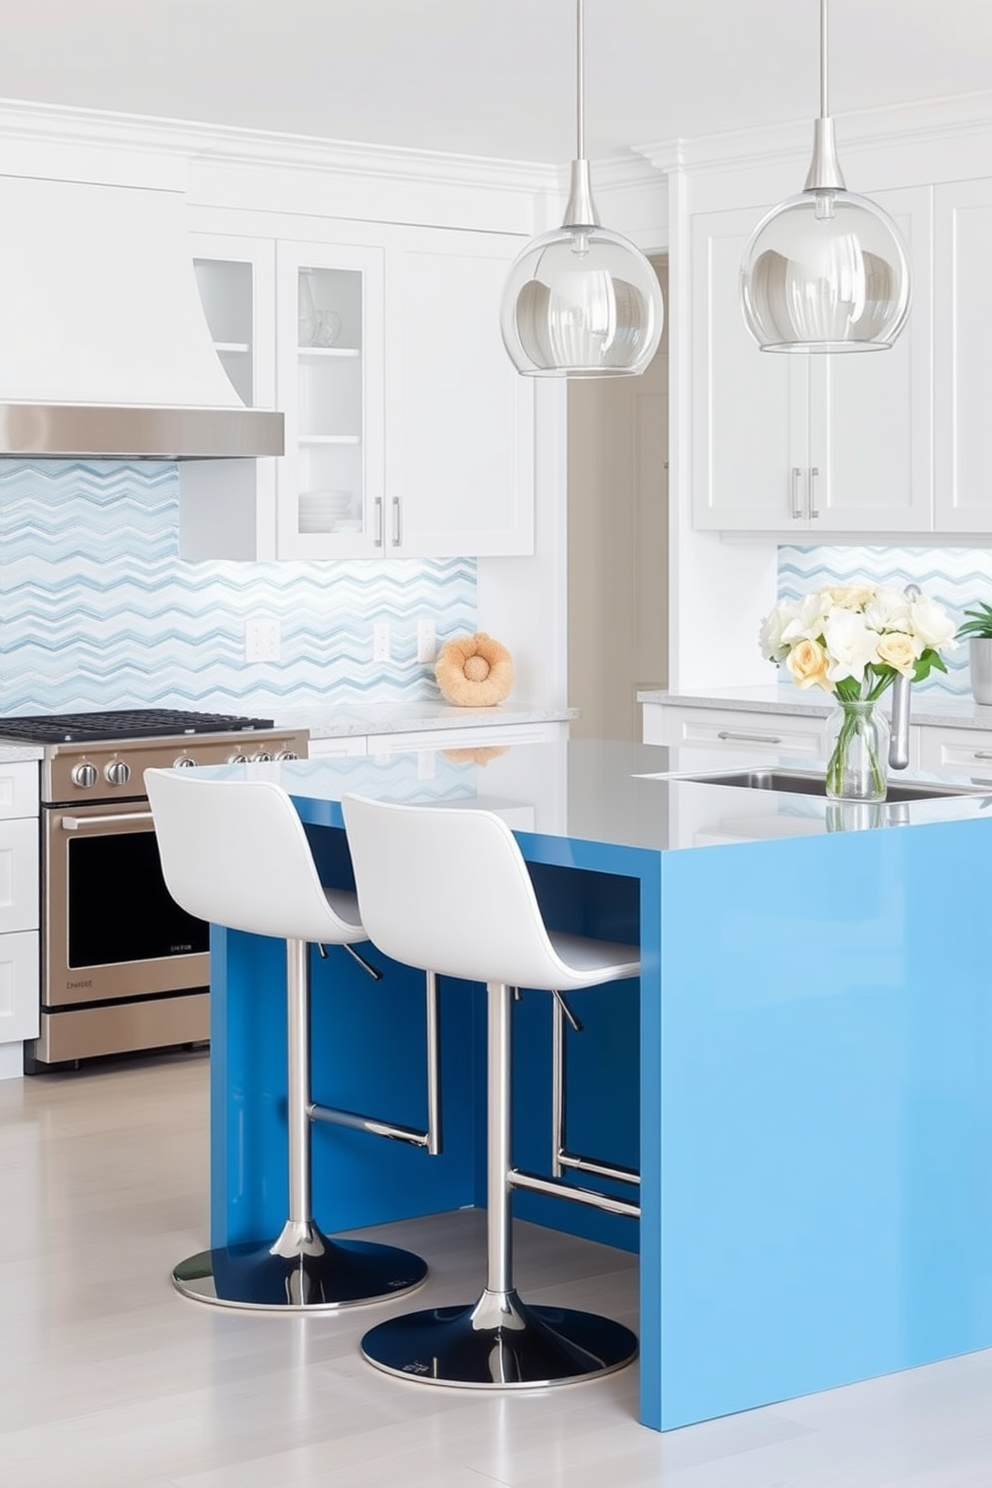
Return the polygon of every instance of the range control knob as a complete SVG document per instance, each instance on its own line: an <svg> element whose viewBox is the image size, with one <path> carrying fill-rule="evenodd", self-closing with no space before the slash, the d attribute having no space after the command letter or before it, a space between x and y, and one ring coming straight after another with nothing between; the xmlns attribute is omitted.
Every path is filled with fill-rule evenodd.
<svg viewBox="0 0 992 1488"><path fill-rule="evenodd" d="M298 753L290 749L285 749L280 751L276 754L275 758L280 761L295 760L299 759Z"/></svg>
<svg viewBox="0 0 992 1488"><path fill-rule="evenodd" d="M92 763L82 762L73 766L71 773L72 782L78 787L86 789L91 788L96 784L98 776L97 768Z"/></svg>
<svg viewBox="0 0 992 1488"><path fill-rule="evenodd" d="M227 763L232 764L242 764L248 762L248 756L241 752L236 752L228 757Z"/></svg>
<svg viewBox="0 0 992 1488"><path fill-rule="evenodd" d="M179 769L183 769L194 768L196 765L196 761L188 755L183 755L174 760L174 768Z"/></svg>
<svg viewBox="0 0 992 1488"><path fill-rule="evenodd" d="M129 781L131 774L130 766L124 761L119 759L109 762L105 767L104 772L105 778L109 784L116 786L124 785Z"/></svg>
<svg viewBox="0 0 992 1488"><path fill-rule="evenodd" d="M251 756L251 760L258 762L267 762L272 761L273 756L270 752L262 750Z"/></svg>

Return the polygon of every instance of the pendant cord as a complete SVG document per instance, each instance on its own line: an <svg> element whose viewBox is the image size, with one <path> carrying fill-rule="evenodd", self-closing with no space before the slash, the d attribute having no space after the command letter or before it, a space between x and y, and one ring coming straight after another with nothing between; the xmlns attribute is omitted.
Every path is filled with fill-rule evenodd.
<svg viewBox="0 0 992 1488"><path fill-rule="evenodd" d="M585 155L584 134L584 33L583 0L577 0L577 13L576 28L577 46L576 50L577 66L577 159L583 159Z"/></svg>
<svg viewBox="0 0 992 1488"><path fill-rule="evenodd" d="M827 12L828 0L820 0L820 118L827 118L829 113L828 104L828 27Z"/></svg>

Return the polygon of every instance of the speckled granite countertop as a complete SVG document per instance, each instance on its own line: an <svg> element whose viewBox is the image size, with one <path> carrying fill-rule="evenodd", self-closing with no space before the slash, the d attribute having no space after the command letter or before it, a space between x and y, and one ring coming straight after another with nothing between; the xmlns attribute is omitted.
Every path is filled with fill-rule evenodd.
<svg viewBox="0 0 992 1488"><path fill-rule="evenodd" d="M805 716L826 716L834 705L820 689L800 690L790 685L780 686L772 684L735 688L692 690L644 690L637 693L639 703L716 708L756 713L784 713ZM910 716L911 724L987 730L992 731L992 706L977 705L971 696L954 696L936 689L920 689L912 691Z"/></svg>

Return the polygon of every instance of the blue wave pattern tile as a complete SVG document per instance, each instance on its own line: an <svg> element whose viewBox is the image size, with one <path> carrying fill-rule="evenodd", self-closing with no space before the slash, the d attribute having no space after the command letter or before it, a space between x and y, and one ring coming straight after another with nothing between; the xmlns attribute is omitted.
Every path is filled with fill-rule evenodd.
<svg viewBox="0 0 992 1488"><path fill-rule="evenodd" d="M302 707L320 705L332 694L336 703L399 702L439 696L431 667L416 662L417 619L433 618L438 642L476 628L476 563L471 559L337 562L188 562L178 558L179 478L173 462L0 462L0 712L21 713L129 706L204 706L236 712L249 692L256 712L288 700ZM276 618L282 627L279 663L245 663L244 626L248 618ZM382 619L391 625L391 661L372 662L372 624Z"/></svg>
<svg viewBox="0 0 992 1488"><path fill-rule="evenodd" d="M832 583L856 582L861 579L901 587L912 582L948 610L957 625L961 623L963 611L981 601L992 604L992 554L981 548L843 547L811 547L781 546L778 552L778 598L796 598ZM935 671L919 688L963 696L971 695L967 644L962 642L954 651L945 654L947 675Z"/></svg>

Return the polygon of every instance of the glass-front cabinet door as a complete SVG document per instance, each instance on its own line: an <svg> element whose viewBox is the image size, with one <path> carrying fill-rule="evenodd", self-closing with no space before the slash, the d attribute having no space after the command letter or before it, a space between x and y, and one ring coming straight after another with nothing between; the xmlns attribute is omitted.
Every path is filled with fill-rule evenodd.
<svg viewBox="0 0 992 1488"><path fill-rule="evenodd" d="M277 547L280 558L340 558L380 556L384 549L383 438L383 256L381 250L279 241L276 246L277 306L277 381L286 423L286 451L277 471Z"/></svg>

